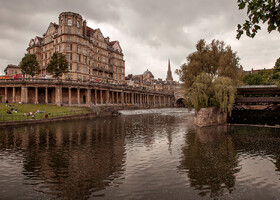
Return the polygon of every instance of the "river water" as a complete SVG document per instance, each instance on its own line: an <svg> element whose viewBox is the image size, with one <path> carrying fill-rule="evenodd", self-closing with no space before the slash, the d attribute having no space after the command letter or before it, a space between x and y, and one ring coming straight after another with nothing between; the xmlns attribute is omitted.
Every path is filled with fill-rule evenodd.
<svg viewBox="0 0 280 200"><path fill-rule="evenodd" d="M280 129L251 127L223 126L199 129L193 126L193 113L185 109L155 109L142 111L125 111L119 116L59 122L4 128L0 129L0 199L135 199L280 199Z"/></svg>

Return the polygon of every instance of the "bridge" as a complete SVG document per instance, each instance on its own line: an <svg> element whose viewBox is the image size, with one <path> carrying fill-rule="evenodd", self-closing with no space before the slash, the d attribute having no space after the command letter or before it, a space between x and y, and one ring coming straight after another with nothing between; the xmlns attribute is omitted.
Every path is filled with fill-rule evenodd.
<svg viewBox="0 0 280 200"><path fill-rule="evenodd" d="M159 107L174 107L174 96L173 91L161 91L151 90L123 85L115 85L107 83L101 83L86 81L74 81L43 79L30 79L28 80L0 80L0 102L3 103L7 102L12 103L20 102L36 104L52 104L62 106L96 106L100 105L111 106L121 105L128 106L135 106L144 108Z"/></svg>
<svg viewBox="0 0 280 200"><path fill-rule="evenodd" d="M184 103L183 102L185 98L184 96L184 92L181 84L179 85L177 85L174 92L175 106L178 107L184 107Z"/></svg>
<svg viewBox="0 0 280 200"><path fill-rule="evenodd" d="M280 89L275 85L257 85L255 86L243 86L237 88L237 97L235 100L235 104L232 111L232 115L228 117L228 123L247 124L264 124L273 125L280 124Z"/></svg>

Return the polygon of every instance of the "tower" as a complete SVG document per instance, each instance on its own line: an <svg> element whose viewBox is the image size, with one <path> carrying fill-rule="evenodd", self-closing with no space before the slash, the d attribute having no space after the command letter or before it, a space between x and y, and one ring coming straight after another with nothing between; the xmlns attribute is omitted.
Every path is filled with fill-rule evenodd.
<svg viewBox="0 0 280 200"><path fill-rule="evenodd" d="M170 58L168 61L168 68L166 80L168 82L172 82L173 80L171 69L170 64Z"/></svg>

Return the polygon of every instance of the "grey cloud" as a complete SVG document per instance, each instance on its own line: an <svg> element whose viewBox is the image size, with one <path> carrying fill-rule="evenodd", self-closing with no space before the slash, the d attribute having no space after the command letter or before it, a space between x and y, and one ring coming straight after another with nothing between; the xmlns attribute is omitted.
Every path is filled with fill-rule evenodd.
<svg viewBox="0 0 280 200"><path fill-rule="evenodd" d="M73 0L50 0L46 1L40 0L0 0L0 41L6 41L1 43L0 54L0 71L9 63L17 64L23 55L30 39L45 32L50 22L57 22L59 14L64 11L71 11L76 12L82 15L84 19L100 24L97 28L103 29L102 25L108 24L114 27L117 31L117 36L109 31L105 36L109 36L113 39L119 40L124 52L126 63L126 73L133 73L137 74L142 73L149 67L153 74L165 79L166 75L168 57L171 59L173 71L181 65L185 60L186 56L194 51L196 42L200 39L203 38L210 42L213 39L225 40L227 44L233 45L233 50L238 51L238 55L241 59L241 63L245 68L249 69L253 66L268 68L276 60L279 49L276 44L279 43L279 34L271 35L265 34L265 43L261 38L262 34L258 37L253 39L243 38L239 41L235 39L235 33L237 24L243 22L246 17L245 11L239 11L236 0L214 0L210 1L204 0L198 0L194 1L186 0L85 0L81 1Z"/></svg>

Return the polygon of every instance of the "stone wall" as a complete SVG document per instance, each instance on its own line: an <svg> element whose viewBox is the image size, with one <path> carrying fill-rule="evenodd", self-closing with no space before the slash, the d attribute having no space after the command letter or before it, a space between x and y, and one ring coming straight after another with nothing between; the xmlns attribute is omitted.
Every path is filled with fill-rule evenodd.
<svg viewBox="0 0 280 200"><path fill-rule="evenodd" d="M222 110L218 108L212 107L210 108L202 108L198 111L195 112L194 120L194 124L201 127L206 126L216 125L223 124L227 122L227 113L222 112Z"/></svg>

